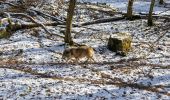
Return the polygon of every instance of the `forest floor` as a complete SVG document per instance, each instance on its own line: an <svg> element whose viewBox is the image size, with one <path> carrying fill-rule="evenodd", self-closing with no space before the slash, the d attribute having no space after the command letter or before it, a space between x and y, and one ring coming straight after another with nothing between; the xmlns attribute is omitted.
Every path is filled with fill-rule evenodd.
<svg viewBox="0 0 170 100"><path fill-rule="evenodd" d="M140 100L154 100L159 99L170 100L170 31L165 29L170 22L165 19L160 19L154 20L154 26L148 28L146 19L132 20L134 21L123 20L80 27L73 27L72 35L75 42L81 44L85 44L94 48L95 52L94 60L98 63L83 63L84 59L81 60L82 63L67 64L64 60L61 59L64 48L64 43L62 38L56 36L54 39L48 39L43 29L39 28L26 29L17 31L10 37L6 39L0 39L0 63L6 62L7 65L0 65L0 100L15 100L13 99L22 100L57 100L61 99L66 100L119 100L129 99ZM108 50L107 47L108 37L116 32L127 32L131 34L133 38L132 49L125 57L120 56L113 52ZM85 9L81 9L77 6L73 22L76 24L91 21L97 19L112 17L113 15ZM106 0L108 5L120 12L125 12L126 10L127 0ZM139 0L134 3L134 12L137 13L147 14L150 2ZM153 13L162 16L170 16L170 8L166 8L157 4L156 5ZM54 34L62 34L63 30L66 30L61 26L48 26L47 29ZM37 15L36 19L43 22L50 20L39 15ZM61 16L66 17L66 12L61 9ZM41 8L45 10L43 12L48 12L46 6ZM94 3L102 0L93 0ZM119 13L115 17L121 16ZM91 0L82 0L86 2Z"/></svg>

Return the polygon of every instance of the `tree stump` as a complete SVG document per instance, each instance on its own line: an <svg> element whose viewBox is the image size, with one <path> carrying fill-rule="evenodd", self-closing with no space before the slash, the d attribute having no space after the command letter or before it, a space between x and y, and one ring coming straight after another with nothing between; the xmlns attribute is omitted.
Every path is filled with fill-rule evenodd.
<svg viewBox="0 0 170 100"><path fill-rule="evenodd" d="M16 26L17 25L13 22L12 21L10 18L4 18L0 19L0 39L5 38L7 38L11 36L12 34L11 35L10 30Z"/></svg>
<svg viewBox="0 0 170 100"><path fill-rule="evenodd" d="M116 33L118 34L114 34L110 36L108 43L108 49L112 51L117 53L118 54L122 56L126 56L129 51L131 50L131 46L132 38L130 34L128 33Z"/></svg>

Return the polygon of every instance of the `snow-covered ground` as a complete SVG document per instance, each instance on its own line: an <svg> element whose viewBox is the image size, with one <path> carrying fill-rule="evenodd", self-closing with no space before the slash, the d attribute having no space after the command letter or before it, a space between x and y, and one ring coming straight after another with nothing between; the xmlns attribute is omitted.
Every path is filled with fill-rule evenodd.
<svg viewBox="0 0 170 100"><path fill-rule="evenodd" d="M128 0L77 0L81 2L85 2L100 3L108 3L106 4L112 6L110 7L115 7L121 11L123 12L127 12L127 8ZM150 0L135 0L134 5L133 3L133 8L135 13L142 13L147 14L149 11L150 4ZM158 2L156 2L156 6L157 5L154 9L154 13L156 14L160 14L164 12L169 10L169 8L164 8L164 5L158 5ZM169 0L168 0L163 0L168 3L170 2Z"/></svg>
<svg viewBox="0 0 170 100"><path fill-rule="evenodd" d="M0 39L0 55L1 63L6 61L12 64L16 62L27 63L16 66L12 65L5 68L0 68L0 99L5 100L31 100L29 99L38 100L109 100L163 100L170 100L170 68L161 68L161 66L170 67L170 34L168 31L158 44L154 44L157 39L164 30L159 30L159 26L166 24L161 20L155 20L155 27L147 27L147 20L135 20L133 21L124 20L120 21L98 24L77 28L73 28L73 32L74 42L81 43L91 46L95 49L95 56L94 58L96 62L113 62L113 64L64 64L61 58L64 48L62 39L58 38L55 40L50 40L44 37L36 37L36 32L45 36L44 30L37 28L17 31L8 39ZM133 36L132 51L125 57L119 56L107 49L107 42L109 35L117 31L122 32L129 32ZM112 7L116 8L122 12L126 12L127 0L81 0L84 2L88 1L93 2L99 1L100 2L105 2ZM147 13L148 11L150 2L138 0L134 4L134 13ZM154 10L154 14L170 15L169 8L165 8L157 4ZM132 84L136 83L143 86L147 86L147 88L143 88L118 84L116 83L123 82L128 84ZM48 29L54 33L60 33L61 28L55 27L48 27ZM140 57L144 59L127 60L133 58L141 58ZM79 21L78 17L75 17L74 21ZM81 17L86 21L91 19L86 18ZM44 64L46 63L59 63L57 64ZM154 45L148 45L148 43L152 43ZM123 60L117 64L116 62Z"/></svg>

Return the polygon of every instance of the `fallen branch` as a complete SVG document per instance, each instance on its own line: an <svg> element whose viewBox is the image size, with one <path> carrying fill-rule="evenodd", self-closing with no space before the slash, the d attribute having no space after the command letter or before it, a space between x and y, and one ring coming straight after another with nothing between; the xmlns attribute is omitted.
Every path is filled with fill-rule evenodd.
<svg viewBox="0 0 170 100"><path fill-rule="evenodd" d="M125 17L113 17L109 18L105 18L96 20L89 22L82 23L76 27L78 27L85 26L95 24L105 23L115 21L119 21L125 19Z"/></svg>
<svg viewBox="0 0 170 100"><path fill-rule="evenodd" d="M28 29L36 27L41 27L41 25L40 24L32 23L23 23L19 25L21 26L19 28L19 26L14 28L14 29L11 30L13 31L23 29ZM62 25L56 22L48 22L46 23L42 23L43 25L48 26L55 26Z"/></svg>
<svg viewBox="0 0 170 100"><path fill-rule="evenodd" d="M65 37L57 34L51 34L51 32L47 30L44 24L36 21L35 19L30 16L23 13L8 13L9 15L16 16L20 16L25 17L31 20L34 24L28 24L14 25L14 27L10 30L15 31L19 29L30 28L37 27L41 27L48 33L48 37L52 37L50 36L55 35L59 37L63 38ZM59 23L46 23L46 25L59 25ZM6 12L3 13L6 14Z"/></svg>
<svg viewBox="0 0 170 100"><path fill-rule="evenodd" d="M88 22L82 23L79 25L73 25L73 27L78 27L90 25L104 23L116 21L120 21L121 20L126 19L126 16L121 16L123 17L116 17L106 18L95 20ZM148 18L147 15L134 15L132 19L134 20L137 19L147 19ZM159 18L160 19L170 19L170 17L164 16L159 16L156 15L152 17L157 19Z"/></svg>
<svg viewBox="0 0 170 100"><path fill-rule="evenodd" d="M10 13L10 15L15 16L20 16L25 17L29 19L34 23L40 25L47 33L51 34L42 23L38 22L33 18L30 16L23 13Z"/></svg>
<svg viewBox="0 0 170 100"><path fill-rule="evenodd" d="M78 6L78 9L87 9L97 11L108 14L109 15L113 16L115 13L117 9L111 8L113 7L105 6L99 5L101 6L92 4L86 4L80 3L76 6Z"/></svg>
<svg viewBox="0 0 170 100"><path fill-rule="evenodd" d="M134 14L133 15L133 20L138 19L148 19L148 14L138 13ZM170 19L170 16L169 15L165 15L153 14L152 17L156 19L159 19L157 18L162 19ZM116 14L120 14L126 17L127 13L119 12L115 12Z"/></svg>
<svg viewBox="0 0 170 100"><path fill-rule="evenodd" d="M41 27L41 25L40 24L32 23L28 23L26 24L15 25L17 26L13 27L14 28L10 30L12 31L16 31L22 29L28 29L37 27ZM50 22L52 23L48 22L50 23L43 23L43 25L48 26L55 26L62 25L56 22ZM53 35L60 37L60 38L64 38L65 37L61 35L54 33L56 34L50 34L50 36L48 37L55 36Z"/></svg>
<svg viewBox="0 0 170 100"><path fill-rule="evenodd" d="M55 21L56 21L61 24L65 24L66 22L65 21L66 19L64 17L65 20L62 20L56 17L49 14L47 14L36 9L29 9L33 11L34 11L38 14L43 16L48 17Z"/></svg>

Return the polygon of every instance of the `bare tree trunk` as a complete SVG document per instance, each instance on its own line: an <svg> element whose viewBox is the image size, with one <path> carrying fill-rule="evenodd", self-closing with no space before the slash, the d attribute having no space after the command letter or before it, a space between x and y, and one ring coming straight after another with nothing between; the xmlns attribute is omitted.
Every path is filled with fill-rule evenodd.
<svg viewBox="0 0 170 100"><path fill-rule="evenodd" d="M133 8L133 4L134 0L129 0L128 4L127 13L127 19L132 19Z"/></svg>
<svg viewBox="0 0 170 100"><path fill-rule="evenodd" d="M70 0L69 7L67 14L66 26L65 39L64 38L65 43L68 43L69 45L73 45L73 41L71 36L72 22L74 11L75 6L76 2L76 0Z"/></svg>
<svg viewBox="0 0 170 100"><path fill-rule="evenodd" d="M154 7L155 1L156 0L152 0L150 6L149 14L148 19L148 26L152 26L153 24L153 19L152 15Z"/></svg>
<svg viewBox="0 0 170 100"><path fill-rule="evenodd" d="M160 4L162 5L164 2L164 0L160 0L159 3Z"/></svg>

